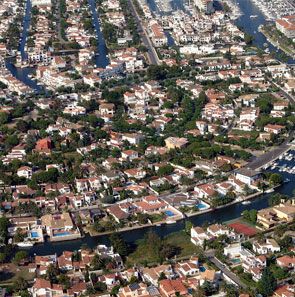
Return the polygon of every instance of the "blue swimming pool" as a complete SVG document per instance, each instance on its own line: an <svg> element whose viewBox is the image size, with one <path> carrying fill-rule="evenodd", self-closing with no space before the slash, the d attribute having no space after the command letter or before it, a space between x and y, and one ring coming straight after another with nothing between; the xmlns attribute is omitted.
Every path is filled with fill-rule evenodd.
<svg viewBox="0 0 295 297"><path fill-rule="evenodd" d="M200 272L205 272L206 270L207 269L203 266L200 266L199 268Z"/></svg>
<svg viewBox="0 0 295 297"><path fill-rule="evenodd" d="M38 232L34 231L31 231L30 234L32 238L39 238L39 236Z"/></svg>
<svg viewBox="0 0 295 297"><path fill-rule="evenodd" d="M208 208L208 205L207 205L203 203L200 203L196 205L198 208L198 209L203 210Z"/></svg>
<svg viewBox="0 0 295 297"><path fill-rule="evenodd" d="M168 210L164 212L166 213L165 214L170 217L174 216L175 215L172 211Z"/></svg>
<svg viewBox="0 0 295 297"><path fill-rule="evenodd" d="M52 236L56 236L54 237L58 236L64 236L71 235L71 233L69 232L60 232L62 233L57 233Z"/></svg>

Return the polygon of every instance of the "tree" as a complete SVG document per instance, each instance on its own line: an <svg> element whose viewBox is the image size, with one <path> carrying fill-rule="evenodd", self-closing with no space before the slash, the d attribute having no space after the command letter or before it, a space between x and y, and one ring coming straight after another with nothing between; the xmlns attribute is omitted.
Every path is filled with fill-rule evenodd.
<svg viewBox="0 0 295 297"><path fill-rule="evenodd" d="M243 211L242 215L245 220L253 224L255 224L257 220L257 210L255 209L251 209L253 210L247 210Z"/></svg>
<svg viewBox="0 0 295 297"><path fill-rule="evenodd" d="M24 260L28 257L28 253L25 251L18 251L15 255L13 259L13 262L18 265Z"/></svg>
<svg viewBox="0 0 295 297"><path fill-rule="evenodd" d="M191 221L187 220L186 222L185 220L185 232L190 235L191 231L191 230L193 227L193 225Z"/></svg>
<svg viewBox="0 0 295 297"><path fill-rule="evenodd" d="M257 284L257 288L259 293L266 297L272 295L277 286L277 282L276 279L273 274L269 268L270 267L266 267L263 271L261 278L258 282Z"/></svg>
<svg viewBox="0 0 295 297"><path fill-rule="evenodd" d="M13 286L14 290L16 291L20 291L24 290L28 288L28 282L22 277L20 276L14 281Z"/></svg>
<svg viewBox="0 0 295 297"><path fill-rule="evenodd" d="M269 178L269 182L273 185L280 185L283 181L283 180L282 176L278 173L275 173L271 174Z"/></svg>
<svg viewBox="0 0 295 297"><path fill-rule="evenodd" d="M5 243L8 235L9 220L5 217L0 217L0 243Z"/></svg>
<svg viewBox="0 0 295 297"><path fill-rule="evenodd" d="M158 277L158 281L160 281L166 279L167 279L167 278L164 272L162 271L160 274L159 279Z"/></svg>
<svg viewBox="0 0 295 297"><path fill-rule="evenodd" d="M114 251L118 253L123 257L127 256L128 254L128 247L126 243L122 237L122 235L118 233L113 233L112 235L111 233L110 240L113 247L114 247Z"/></svg>
<svg viewBox="0 0 295 297"><path fill-rule="evenodd" d="M21 242L23 241L25 237L20 228L18 228L15 235L14 236L14 242L19 243L17 242Z"/></svg>
<svg viewBox="0 0 295 297"><path fill-rule="evenodd" d="M0 256L0 263L4 263L5 259L6 261L6 256L4 252L3 254L1 251Z"/></svg>
<svg viewBox="0 0 295 297"><path fill-rule="evenodd" d="M60 275L59 275L58 279L58 283L62 285L64 287L62 288L66 290L69 289L71 286L71 281L69 277L70 276L65 275L67 274L62 274ZM85 280L86 282L86 279Z"/></svg>
<svg viewBox="0 0 295 297"><path fill-rule="evenodd" d="M52 264L50 264L47 269L45 278L52 283L56 283L57 281L57 277L59 273L58 269Z"/></svg>
<svg viewBox="0 0 295 297"><path fill-rule="evenodd" d="M163 176L171 174L174 170L173 166L169 164L166 165L161 167L160 167L158 171L158 175L162 177Z"/></svg>

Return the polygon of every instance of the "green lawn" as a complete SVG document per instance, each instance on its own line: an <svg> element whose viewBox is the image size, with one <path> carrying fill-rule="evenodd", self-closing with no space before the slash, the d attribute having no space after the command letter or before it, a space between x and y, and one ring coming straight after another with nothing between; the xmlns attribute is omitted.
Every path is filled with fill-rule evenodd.
<svg viewBox="0 0 295 297"><path fill-rule="evenodd" d="M178 231L180 232L173 233L165 237L162 241L163 246L168 245L173 246L177 248L177 258L188 257L201 251L196 246L192 244L190 240L190 236L183 231ZM138 240L136 250L128 256L127 261L127 265L129 266L140 263L143 264L155 264L159 263L159 257L157 253L153 248L153 244L148 244L143 240Z"/></svg>
<svg viewBox="0 0 295 297"><path fill-rule="evenodd" d="M29 273L28 269L25 267L16 268L13 264L7 266L11 267L8 269L3 269L2 272L0 267L0 286L10 285L19 277L21 277L29 281L33 280L34 276L34 274L33 273Z"/></svg>

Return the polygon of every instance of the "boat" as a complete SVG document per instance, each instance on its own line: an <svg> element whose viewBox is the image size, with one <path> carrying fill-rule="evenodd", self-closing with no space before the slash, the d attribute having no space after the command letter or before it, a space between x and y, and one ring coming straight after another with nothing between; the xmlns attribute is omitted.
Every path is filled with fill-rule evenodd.
<svg viewBox="0 0 295 297"><path fill-rule="evenodd" d="M174 220L170 220L165 223L167 224L173 224L177 222Z"/></svg>
<svg viewBox="0 0 295 297"><path fill-rule="evenodd" d="M274 189L272 188L270 189L268 189L264 192L266 193L270 193L274 192Z"/></svg>
<svg viewBox="0 0 295 297"><path fill-rule="evenodd" d="M251 201L247 200L246 200L242 202L242 205L247 205L251 204Z"/></svg>
<svg viewBox="0 0 295 297"><path fill-rule="evenodd" d="M18 247L32 247L34 244L34 242L26 241L22 242L20 242L16 244Z"/></svg>
<svg viewBox="0 0 295 297"><path fill-rule="evenodd" d="M257 18L259 16L257 15L250 15L250 18Z"/></svg>

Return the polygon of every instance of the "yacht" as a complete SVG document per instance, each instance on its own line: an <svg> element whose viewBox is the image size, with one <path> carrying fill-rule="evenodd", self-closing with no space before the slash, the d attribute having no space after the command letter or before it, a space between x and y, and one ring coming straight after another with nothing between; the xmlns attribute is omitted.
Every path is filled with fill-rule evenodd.
<svg viewBox="0 0 295 297"><path fill-rule="evenodd" d="M251 201L247 200L246 200L242 202L242 205L247 205L251 204Z"/></svg>
<svg viewBox="0 0 295 297"><path fill-rule="evenodd" d="M274 189L272 188L270 189L268 189L264 192L266 193L270 193L274 192Z"/></svg>
<svg viewBox="0 0 295 297"><path fill-rule="evenodd" d="M16 244L18 247L32 247L34 244L34 242L28 241L22 241L24 242L20 242Z"/></svg>
<svg viewBox="0 0 295 297"><path fill-rule="evenodd" d="M259 16L257 15L250 15L250 18L257 18Z"/></svg>

